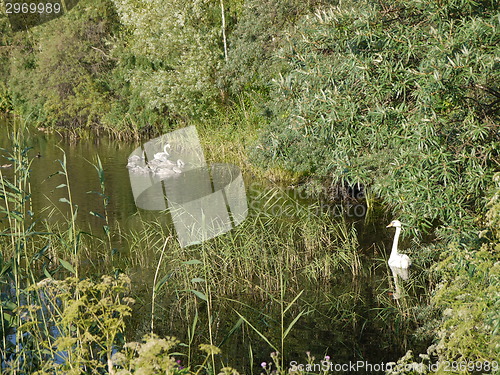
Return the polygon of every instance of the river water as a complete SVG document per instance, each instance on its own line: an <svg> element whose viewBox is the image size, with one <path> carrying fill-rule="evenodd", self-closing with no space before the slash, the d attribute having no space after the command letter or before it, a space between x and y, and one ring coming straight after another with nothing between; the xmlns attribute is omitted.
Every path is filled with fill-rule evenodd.
<svg viewBox="0 0 500 375"><path fill-rule="evenodd" d="M310 304L312 312L300 320L291 332L287 340L289 348L287 359L305 363L306 351L317 357L316 362L324 355L328 355L339 364L351 361L366 361L373 364L395 360L411 348L413 325L404 326L390 319L398 319L403 305L416 305L422 291L410 291L408 298L413 302L391 301L391 275L381 255L375 249L377 243L389 249L391 241L390 233L385 230L386 218L382 216L366 221L364 206L359 206L353 215L352 206L348 213L350 225L356 225L361 253L363 257L362 270L355 276L338 274L335 283L327 286L328 292L313 283L304 285L305 290L304 297ZM103 197L99 177L95 165L99 156L104 172L105 193L109 198L107 209L109 225L118 225L124 232L135 225L137 210L130 185L129 173L126 167L128 155L140 144L123 142L104 137L74 138L58 134L34 130L26 138L27 151L32 160L31 168L32 210L55 225L69 215L68 204L60 200L69 197L66 188L56 188L66 182L64 176L55 174L62 168L60 162L65 154L72 201L78 208L77 224L83 230L93 233L102 233L103 219L94 213L103 214ZM272 351L262 340L243 338L248 332L228 341L223 349L227 363L236 368L259 371L259 363L271 360L268 354ZM250 176L244 176L245 184L253 190L248 192L249 206L263 205L258 199L269 201L268 190L277 188L264 181L256 181ZM139 333L149 326L149 318L139 307L129 325L128 337L138 339ZM185 324L183 316L177 320L160 323L159 332L185 339ZM147 293L146 284L151 285L153 265L147 271L139 272L135 269L124 270L130 274L135 272L136 291ZM228 322L234 322L234 310L216 312L223 330L229 331L232 327ZM6 156L12 147L8 130L0 132L0 144ZM7 178L13 172L8 159L0 157L3 175ZM252 318L260 320L262 328L266 326L265 316L257 314ZM120 252L126 244L118 242L113 244ZM309 204L307 199L296 199L298 205ZM335 309L346 310L351 315L339 314ZM252 341L252 355L249 354L248 340ZM355 299L347 298L354 290L357 295ZM255 301L239 301L249 305L256 305ZM356 305L341 307L343 301ZM375 373L361 368L358 373ZM293 191L283 191L285 195L293 195ZM95 267L92 272L106 272ZM0 125L2 129L9 129L5 123ZM335 321L340 315L345 321ZM120 264L114 269L126 267ZM420 343L420 347L426 347L426 343ZM268 333L274 337L278 333ZM152 217L160 215L151 213Z"/></svg>

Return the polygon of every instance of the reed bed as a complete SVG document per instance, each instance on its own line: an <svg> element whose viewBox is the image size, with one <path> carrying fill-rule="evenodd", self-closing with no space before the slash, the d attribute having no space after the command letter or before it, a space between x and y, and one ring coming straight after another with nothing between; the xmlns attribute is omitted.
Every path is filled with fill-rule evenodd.
<svg viewBox="0 0 500 375"><path fill-rule="evenodd" d="M350 332L353 340L341 354L346 358L358 349L354 341L364 332L369 319L379 322L392 321L387 327L394 334L416 319L414 305L393 302L384 290L377 291L379 308L367 313L370 303L364 283L375 271L366 265L357 238L356 228L343 217L333 216L314 204L300 204L279 188L262 190L257 197L260 205L252 205L247 220L230 232L199 245L183 248L178 245L166 211L155 216L142 211L131 217L128 224L110 223L104 171L99 158L93 161L101 189L97 192L103 203L92 212L102 222L102 232L94 234L78 226L79 207L72 196L68 169L64 152L58 162L59 170L51 177L62 180L57 188L65 193L59 200L67 210L50 206L39 213L32 210L30 174L31 160L24 127L16 123L13 129L12 150L3 152L13 166L12 174L3 175L0 168L3 223L1 235L0 282L2 293L0 308L2 340L1 351L3 372L11 374L94 373L124 374L137 371L149 361L157 361L159 367L173 374L236 373L228 365L240 357L239 367L253 371L256 363L270 356L278 373L288 372L286 362L295 355L302 333L318 324L329 328L324 332ZM157 356L150 358L140 351L142 346L158 348ZM241 358L232 347L245 347L248 354ZM184 342L168 338L172 331ZM55 215L66 217L60 221L50 220ZM227 353L220 355L220 347Z"/></svg>

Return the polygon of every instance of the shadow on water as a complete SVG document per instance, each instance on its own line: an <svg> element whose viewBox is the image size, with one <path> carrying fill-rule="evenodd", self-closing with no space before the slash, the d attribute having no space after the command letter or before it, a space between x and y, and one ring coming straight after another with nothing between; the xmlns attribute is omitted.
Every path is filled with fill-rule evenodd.
<svg viewBox="0 0 500 375"><path fill-rule="evenodd" d="M391 236L384 228L388 220L380 210L367 221L364 214L347 215L345 207L336 208L339 222L345 222L345 228L357 230L356 264L328 269L327 258L316 258L314 252L305 256L300 272L284 273L285 281L281 284L288 303L301 294L287 312L287 325L297 316L302 315L286 337L284 364L307 363L307 351L317 364L326 356L339 365L351 361L366 361L373 364L394 361L411 348L426 347L427 343L414 338L413 333L417 325L416 312L424 299L423 273L417 268L410 280L402 283L401 298L394 299L394 279L385 259L385 249L390 248ZM140 234L145 226L164 228L158 232L159 237L171 232L172 225L166 214L136 210L126 167L128 155L138 145L122 143L103 137L71 141L58 135L39 132L28 137L27 142L32 148L31 182L33 211L39 213L38 218L52 223L63 222L68 215L68 206L59 200L67 197L67 191L55 188L64 182L62 176L52 176L60 167L57 160L66 154L72 200L78 207L77 226L94 233L102 234L103 220L90 212L102 212L103 206L98 176L93 164L100 157L105 175L106 193L110 198L107 210L109 225L118 227L120 232L135 231ZM194 315L186 316L188 312L196 311L199 317L198 327L208 326L207 316L211 316L214 343L221 345L223 362L248 373L262 371L258 364L270 361L270 353L275 350L254 331L259 330L272 344L280 342L280 307L272 293L263 292L258 281L260 275L254 275L246 288L232 291L223 296L212 295L211 312L203 301L188 302L194 306L186 307L187 299L178 289L163 294L157 299L158 311L155 325L158 335L173 335L186 342ZM128 321L127 337L137 340L148 331L151 317L151 295L158 254L150 249L132 251L133 243L119 235L113 238L113 251L124 255L104 263L97 259L89 259L86 275L108 274L120 269L130 275L136 300L133 317ZM280 190L245 176L251 219L264 212L268 215L282 215L282 223L268 230L279 230L281 224L303 220L295 211L316 207L315 216L326 207L323 203L295 197L292 191ZM309 245L303 237L305 229L291 234L296 253L308 252ZM238 243L238 231L232 231L207 245L217 248L219 243ZM201 258L204 244L192 248L189 253L192 258ZM0 147L9 149L8 132L0 132ZM200 343L207 342L208 338L201 328L194 341ZM1 171L7 179L14 171L6 167ZM242 315L255 329L242 322L236 312ZM344 372L373 373L360 368ZM314 268L317 276L309 277L308 268ZM317 241L313 232L308 241ZM0 165L7 165L10 161L3 159Z"/></svg>

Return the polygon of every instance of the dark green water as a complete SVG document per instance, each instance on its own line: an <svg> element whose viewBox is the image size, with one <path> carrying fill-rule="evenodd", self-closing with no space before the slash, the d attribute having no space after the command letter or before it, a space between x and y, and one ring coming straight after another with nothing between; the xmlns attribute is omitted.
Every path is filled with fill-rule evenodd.
<svg viewBox="0 0 500 375"><path fill-rule="evenodd" d="M301 281L304 294L294 313L304 310L312 311L300 319L287 338L287 362L306 363L306 351L315 356L317 364L325 354L338 364L354 361L367 361L373 364L395 360L419 342L411 336L417 324L402 324L398 321L401 304L416 305L423 291L414 288L408 292L412 301L391 301L391 275L381 254L376 249L375 244L390 248L391 236L384 228L388 219L382 216L366 220L361 209L356 212L352 209L334 212L344 212L358 231L362 268L355 278L348 271L339 273L322 285L305 280ZM103 213L103 199L97 192L101 191L98 175L93 165L100 156L105 176L105 192L110 200L107 208L110 226L118 224L123 231L133 228L138 222L126 164L128 156L138 145L100 137L73 140L64 136L34 131L25 141L33 159L31 170L32 204L38 220L47 220L53 223L62 222L69 214L68 204L58 201L69 196L66 189L56 189L58 185L65 183L64 176L58 175L48 178L62 168L59 163L65 152L73 204L78 205L77 225L84 230L102 235L103 220L90 212ZM253 369L258 373L260 362L269 362L272 349L248 328L240 328L230 338L226 338L238 319L232 306L214 298L214 333L216 342L222 345L224 363L249 372ZM88 269L95 274L108 273L120 268L131 276L139 302L129 323L128 337L138 339L149 330L149 307L146 302L150 296L155 264L151 257L151 264L141 267L135 266L128 269L118 258L112 268L99 269L99 259L89 260L94 266ZM280 316L276 306L265 304L247 294L237 294L232 297L248 307L246 311L250 320L269 337L278 340L279 332L275 331L277 323L269 320L269 316ZM185 341L188 323L184 317L168 310L169 303L175 302L176 296L168 295L159 299L159 304L163 304L156 327L159 335L174 335ZM276 188L263 181L257 182L245 175L246 184L251 187L248 192L249 206L261 207L260 199L268 201L267 189ZM11 149L8 131L4 131L0 135L0 148ZM127 253L127 244L115 240L116 251ZM158 219L159 213L143 214L142 218ZM200 326L205 326L203 305L200 309ZM7 179L13 172L11 168L1 168ZM296 203L307 206L309 200L298 197ZM9 164L8 160L0 158L0 165ZM198 342L206 342L206 336L200 335ZM372 373L361 368L358 372ZM289 290L291 296L298 290ZM292 191L283 194L294 196ZM48 207L56 210L51 213Z"/></svg>
<svg viewBox="0 0 500 375"><path fill-rule="evenodd" d="M98 217L91 215L90 211L103 212L103 201L101 196L91 192L100 192L99 177L93 165L99 156L104 167L106 182L106 193L110 198L108 211L113 220L125 221L129 216L135 212L135 206L129 182L128 171L125 167L129 153L136 146L132 144L125 144L102 137L84 141L65 138L57 134L47 134L40 132L26 138L26 145L32 148L29 153L33 159L31 166L32 204L35 212L41 212L44 207L55 207L59 212L52 216L54 220L61 219L61 214L68 215L68 205L58 200L69 196L66 189L55 189L59 185L65 182L65 177L60 175L49 177L61 169L58 160L63 160L63 150L66 155L68 172L73 202L79 206L78 217L79 223L82 227L92 229L101 228L102 223ZM0 138L0 147L7 149L12 149L8 136L8 132L2 131ZM7 168L1 171L7 176L12 175L12 169ZM0 158L0 165L12 163L4 158ZM39 153L42 157L34 157Z"/></svg>

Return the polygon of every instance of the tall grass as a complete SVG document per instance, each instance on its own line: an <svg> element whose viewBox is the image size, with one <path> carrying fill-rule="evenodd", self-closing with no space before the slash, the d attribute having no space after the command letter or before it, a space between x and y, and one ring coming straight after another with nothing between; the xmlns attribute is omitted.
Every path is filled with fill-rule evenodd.
<svg viewBox="0 0 500 375"><path fill-rule="evenodd" d="M310 323L313 315L333 330L348 330L357 335L362 333L367 319L363 312L369 304L362 286L367 271L354 228L344 217L335 217L315 204L301 204L279 189L254 191L256 204L252 204L247 220L230 232L199 245L183 248L176 242L168 215L139 212L130 219L130 227L110 224L104 169L98 158L94 163L100 186L101 207L93 209L94 215L102 220L103 231L101 235L84 232L78 226L78 205L71 193L70 173L64 153L58 162L59 170L52 178L61 178L61 183L56 187L67 192L60 200L65 219L51 225L32 212L30 202L30 150L24 143L22 130L18 128L9 157L15 167L10 176L2 175L2 210L7 224L0 237L3 247L0 280L4 289L12 289L11 299L0 304L2 319L2 357L6 371L12 373L50 373L55 367L60 373L136 371L148 361L160 361L174 373L181 370L177 364L163 362L173 357L180 358L186 373L215 373L216 369L226 366L227 358L219 357L220 348L237 340L249 348L248 361L258 361L272 349L275 362L283 372L296 344L296 334ZM408 313L409 307L394 307L393 301L387 298L382 302L387 306L371 315L380 320L403 316L401 328L415 317ZM179 351L173 351L175 340L161 339L156 335L166 336L173 329L185 337ZM107 256L116 240L126 245L120 258ZM149 324L134 331L126 331L126 323L134 324L134 314ZM92 269L106 275L116 271L114 276L92 277L85 259L101 263ZM148 347L158 347L160 352L151 357L140 351ZM15 329L15 341L6 339L9 329ZM56 208L44 210L46 217L55 214ZM122 362L115 360L113 353L120 351ZM132 343L130 339L143 339L143 333L148 335L142 342ZM348 286L342 293L339 285L343 282ZM129 294L133 294L136 303L133 308ZM200 351L195 348L201 343L207 343ZM131 278L121 274L119 269L125 270Z"/></svg>
<svg viewBox="0 0 500 375"><path fill-rule="evenodd" d="M328 280L338 269L347 269L349 273L355 275L360 272L361 263L355 229L343 219L320 213L313 207L293 207L294 212L290 211L290 207L276 199L282 211L282 215L276 215L269 202L267 206L256 208L245 222L228 233L208 241L202 245L183 248L173 241L169 244L168 251L164 254L161 274L165 275L173 271L176 281L183 286L178 288L189 290L193 279L207 271L215 294L219 296L233 295L243 291L250 291L257 296L266 295L254 286L269 292L276 292L282 289L279 270L285 274L290 283L299 283L303 280L315 281ZM157 257L162 239L172 234L167 223L160 220L144 220L141 227L132 230L123 236L129 242L131 264L147 268L148 257L155 253ZM197 259L201 263L194 268L191 262Z"/></svg>
<svg viewBox="0 0 500 375"><path fill-rule="evenodd" d="M131 269L136 269L139 277L154 273L156 281L153 287L143 291L143 296L149 295L152 288L157 306L151 306L151 310L159 310L152 319L154 327L169 327L177 331L185 330L185 340L191 348L197 330L198 339L216 345L232 342L244 332L269 345L269 349L280 353L280 361L284 361L291 347L290 338L296 327L311 312L317 310L318 306L310 302L311 292L308 288L329 291L331 283L336 283L340 275L347 275L347 280L356 280L362 272L363 266L355 228L343 218L324 213L315 205L300 205L279 189L262 190L258 199L262 204L253 206L246 221L230 232L199 245L183 248L175 241L169 241L166 250L163 246L165 238L175 235L161 215L151 220L148 213L139 212L133 222L138 225L123 235L128 244ZM355 298L355 294L348 294L344 300L345 306L330 310L340 319L355 319L356 315L347 313L348 306ZM185 316L184 322L176 321L175 316ZM249 352L254 355L252 350L261 350L263 345L259 344ZM267 328L261 325L262 316L268 323ZM224 320L231 317L224 330ZM188 365L193 358L189 353ZM150 303L144 298L145 307Z"/></svg>
<svg viewBox="0 0 500 375"><path fill-rule="evenodd" d="M112 370L111 357L116 340L124 328L124 318L128 313L130 300L122 298L127 289L127 278L123 275L115 280L110 277L104 278L101 283L78 278L80 252L85 243L83 239L84 233L77 228L78 206L73 202L65 154L59 161L60 169L55 175L62 175L63 181L57 188L66 190L67 196L59 200L68 205L68 215L62 224L50 226L32 209L30 172L33 160L30 156L30 148L26 142L27 128L25 123L14 121L11 130L11 150L4 150L4 156L12 165L12 171L6 172L0 169L0 209L4 224L0 236L2 247L0 282L2 293L0 308L0 319L2 323L2 344L0 348L2 372L8 374L30 374L40 370L78 371L83 368L102 368L101 359L105 359L106 367ZM68 275L76 276L62 281L55 278ZM14 332L14 337L7 335Z"/></svg>

